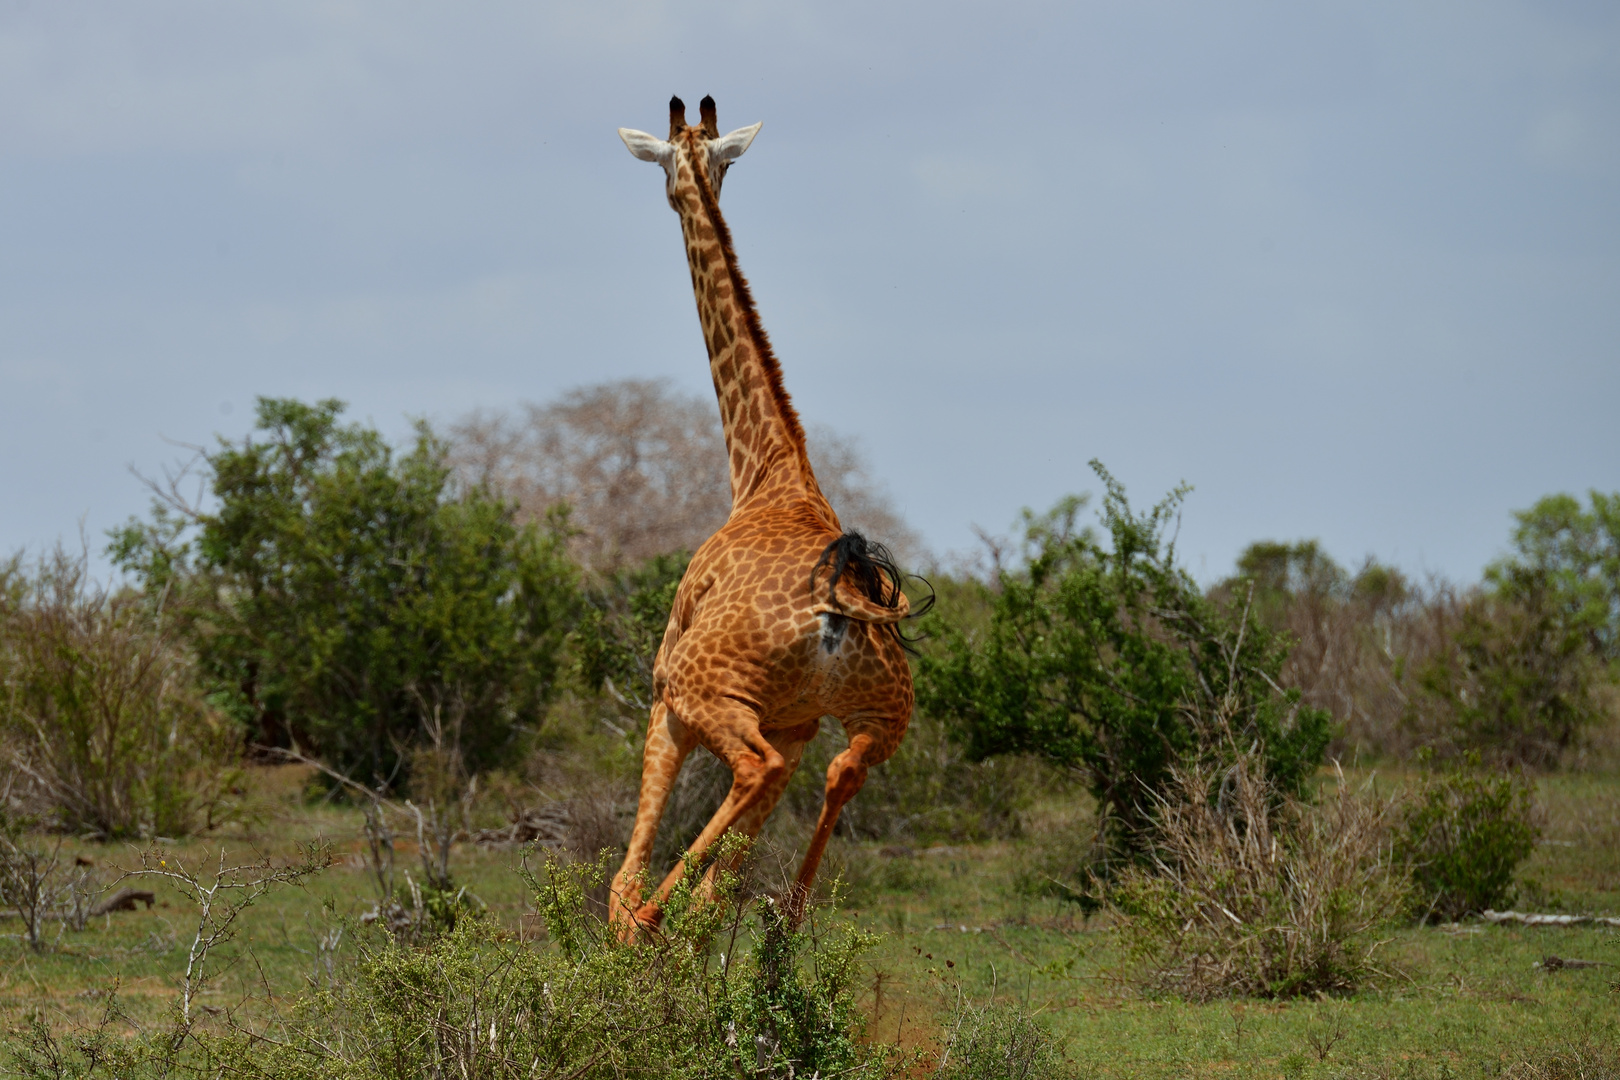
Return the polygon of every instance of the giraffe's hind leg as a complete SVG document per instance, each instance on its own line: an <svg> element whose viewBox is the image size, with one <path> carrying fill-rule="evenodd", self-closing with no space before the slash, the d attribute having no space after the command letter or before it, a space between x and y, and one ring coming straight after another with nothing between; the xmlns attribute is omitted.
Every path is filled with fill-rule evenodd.
<svg viewBox="0 0 1620 1080"><path fill-rule="evenodd" d="M728 764L734 781L723 803L688 849L682 863L673 868L646 904L633 915L638 923L656 925L669 894L684 876L690 859L702 859L720 836L756 814L763 824L762 805L766 813L780 796L800 755L795 751L792 763L777 745L760 732L758 713L735 699L713 698L682 704L690 728L698 733L703 744ZM794 750L802 750L802 738Z"/></svg>
<svg viewBox="0 0 1620 1080"><path fill-rule="evenodd" d="M897 747L906 727L905 723L890 725L868 719L845 722L851 736L848 748L834 758L828 769L822 810L788 901L789 916L796 923L803 913L816 873L844 805L857 794L864 785L870 767L888 759Z"/></svg>
<svg viewBox="0 0 1620 1080"><path fill-rule="evenodd" d="M738 818L730 831L752 838L757 837L782 796L788 783L798 767L808 743L820 732L820 720L788 729L781 729L767 733L766 738L783 756L787 769L780 781ZM740 859L740 855L725 863L717 859L708 869L699 890L700 898L712 900L718 876L734 868Z"/></svg>
<svg viewBox="0 0 1620 1080"><path fill-rule="evenodd" d="M625 860L612 884L610 920L624 934L634 934L634 912L642 901L643 884L641 880L653 847L658 827L685 758L697 744L697 738L663 702L659 701L652 706L646 744L638 808Z"/></svg>

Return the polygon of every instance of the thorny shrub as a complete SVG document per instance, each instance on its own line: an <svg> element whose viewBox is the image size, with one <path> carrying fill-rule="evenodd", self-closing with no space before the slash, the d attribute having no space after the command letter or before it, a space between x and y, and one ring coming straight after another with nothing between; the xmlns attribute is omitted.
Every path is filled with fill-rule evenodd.
<svg viewBox="0 0 1620 1080"><path fill-rule="evenodd" d="M197 921L177 995L169 1000L164 1022L148 1026L124 1011L117 997L118 981L103 993L104 1009L97 1025L60 1031L38 1009L30 1014L21 1028L8 1031L0 1043L7 1064L5 1075L37 1080L149 1077L161 1080L175 1075L220 1077L239 1054L240 1036L246 1034L231 1017L225 1021L230 1034L223 1038L198 1028L201 1018L221 1011L211 1006L194 1007L216 972L217 951L235 939L241 914L271 891L285 885L300 885L332 864L330 848L319 842L300 844L298 857L281 863L259 855L248 861L231 861L220 848L217 864L206 858L193 861L156 846L141 851L139 867L126 871L120 880L155 878L172 887L190 905Z"/></svg>
<svg viewBox="0 0 1620 1080"><path fill-rule="evenodd" d="M16 794L68 831L102 837L179 836L216 823L240 774L233 766L242 740L236 725L205 701L196 687L192 662L157 609L134 595L112 593L88 580L87 558L57 549L28 574L17 559L0 566L0 737L11 768L21 775Z"/></svg>
<svg viewBox="0 0 1620 1080"><path fill-rule="evenodd" d="M1057 1041L1044 1024L1016 1007L990 1004L978 1008L965 1001L959 1004L933 1077L937 1080L1062 1080L1079 1075L1072 1063L1066 1060Z"/></svg>
<svg viewBox="0 0 1620 1080"><path fill-rule="evenodd" d="M62 836L47 844L32 828L37 822L11 812L5 792L0 792L0 903L11 909L21 924L21 940L37 953L45 949L44 930L46 922L55 919L63 929L82 930L89 913L92 899L99 888L94 876L87 868L61 859Z"/></svg>
<svg viewBox="0 0 1620 1080"><path fill-rule="evenodd" d="M1340 774L1337 790L1316 807L1277 794L1254 756L1244 754L1224 770L1177 769L1172 790L1156 799L1149 865L1132 867L1121 876L1111 896L1123 917L1124 937L1150 991L1176 994L1197 1001L1230 996L1281 997L1352 990L1377 973L1369 933L1400 912L1406 886L1392 858L1389 837L1397 803L1366 788L1352 789Z"/></svg>

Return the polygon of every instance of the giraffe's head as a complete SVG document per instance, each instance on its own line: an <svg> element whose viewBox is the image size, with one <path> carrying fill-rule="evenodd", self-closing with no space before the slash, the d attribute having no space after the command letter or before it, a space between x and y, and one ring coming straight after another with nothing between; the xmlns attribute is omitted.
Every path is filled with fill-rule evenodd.
<svg viewBox="0 0 1620 1080"><path fill-rule="evenodd" d="M718 133L714 99L706 95L700 103L700 125L690 126L686 123L684 103L677 96L670 100L670 135L667 141L634 129L620 128L619 135L633 155L640 159L659 163L666 171L666 190L673 207L675 203L674 194L684 169L706 178L713 193L718 198L724 176L731 163L744 153L760 129L761 123L735 130L723 136Z"/></svg>

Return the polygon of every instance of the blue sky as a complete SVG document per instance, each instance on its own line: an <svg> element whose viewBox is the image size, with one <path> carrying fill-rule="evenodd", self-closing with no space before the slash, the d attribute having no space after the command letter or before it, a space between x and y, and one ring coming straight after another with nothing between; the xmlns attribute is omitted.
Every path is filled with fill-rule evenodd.
<svg viewBox="0 0 1620 1080"><path fill-rule="evenodd" d="M246 431L254 395L336 396L392 434L471 410L545 399L578 384L653 375L706 395L707 372L678 233L657 169L631 159L613 133L621 124L662 133L668 96L717 97L722 128L764 120L762 135L728 178L723 205L801 412L858 438L905 515L939 552L972 547L972 524L1002 532L1019 511L1095 485L1085 462L1099 457L1146 503L1182 479L1193 485L1180 536L1189 569L1210 579L1251 539L1317 537L1344 563L1374 556L1466 580L1504 548L1514 510L1553 490L1620 489L1620 7L1594 3L1175 3L819 4L37 3L3 0L0 20L0 552L88 532L92 542L147 502L129 467L152 474L189 444Z"/></svg>

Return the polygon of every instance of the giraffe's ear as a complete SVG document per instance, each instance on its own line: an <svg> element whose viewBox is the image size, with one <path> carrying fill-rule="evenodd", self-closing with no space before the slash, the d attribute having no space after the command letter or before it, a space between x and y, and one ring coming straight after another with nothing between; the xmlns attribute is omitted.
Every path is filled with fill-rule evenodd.
<svg viewBox="0 0 1620 1080"><path fill-rule="evenodd" d="M618 134L632 154L639 159L666 165L673 155L673 144L641 131L620 127Z"/></svg>
<svg viewBox="0 0 1620 1080"><path fill-rule="evenodd" d="M709 142L708 149L712 160L728 164L740 157L748 148L762 126L762 122L746 127L737 129Z"/></svg>

